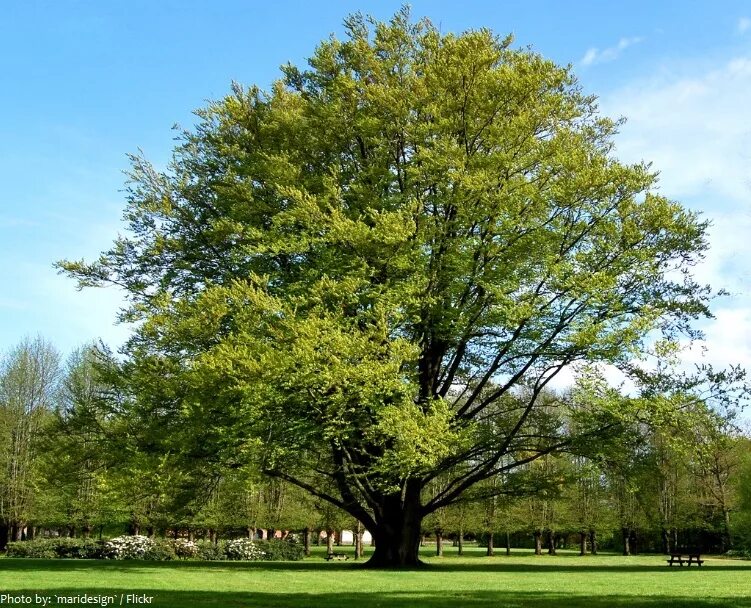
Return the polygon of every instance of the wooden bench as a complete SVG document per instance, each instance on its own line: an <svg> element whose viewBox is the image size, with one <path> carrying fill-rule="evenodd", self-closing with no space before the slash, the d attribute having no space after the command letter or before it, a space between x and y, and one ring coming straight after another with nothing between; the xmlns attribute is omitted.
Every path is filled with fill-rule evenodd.
<svg viewBox="0 0 751 608"><path fill-rule="evenodd" d="M330 553L329 555L328 553L325 559L328 561L342 561L347 560L349 559L347 555L342 553Z"/></svg>
<svg viewBox="0 0 751 608"><path fill-rule="evenodd" d="M692 563L696 563L699 568L705 562L701 558L700 554L696 553L691 553L685 556L680 553L670 553L670 559L666 560L668 565L671 567L676 563L682 567L685 563L689 568Z"/></svg>

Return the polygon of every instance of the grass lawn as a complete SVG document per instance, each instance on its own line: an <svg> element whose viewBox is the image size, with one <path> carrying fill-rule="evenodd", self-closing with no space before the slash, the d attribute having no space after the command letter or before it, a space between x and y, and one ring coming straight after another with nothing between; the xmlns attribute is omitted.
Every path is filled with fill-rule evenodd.
<svg viewBox="0 0 751 608"><path fill-rule="evenodd" d="M425 556L429 566L413 571L372 571L360 569L356 562L325 562L322 548L316 548L316 554L304 561L288 563L194 562L138 562L116 561L0 559L0 606L13 605L44 605L42 598L50 598L47 606L72 605L58 602L56 596L78 599L76 605L149 605L161 608L226 607L324 608L345 606L349 608L491 608L611 608L668 606L673 607L751 607L751 562L708 558L702 568L667 568L664 556L625 557L606 555L580 557L563 551L558 557L532 555L529 551L517 550L511 556L483 557L481 549L470 549L462 559L450 552L442 559ZM84 604L86 596L106 596L103 602ZM148 604L138 603L128 593L152 598ZM29 598L29 602L21 604L19 599ZM352 552L349 547L336 550Z"/></svg>

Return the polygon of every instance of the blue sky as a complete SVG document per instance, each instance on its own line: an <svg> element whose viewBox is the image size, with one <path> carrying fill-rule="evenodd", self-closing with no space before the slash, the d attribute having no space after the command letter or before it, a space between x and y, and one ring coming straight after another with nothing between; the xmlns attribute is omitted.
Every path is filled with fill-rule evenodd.
<svg viewBox="0 0 751 608"><path fill-rule="evenodd" d="M341 32L342 17L356 9L385 19L401 7L399 2L243 2L225 1L34 2L4 1L0 25L0 296L0 349L4 351L28 335L43 334L64 353L97 337L117 347L129 329L112 325L122 299L114 289L77 291L71 281L56 274L51 264L60 258L94 258L120 231L126 154L140 150L160 167L169 159L175 122L187 128L193 123L192 110L227 93L232 80L266 87L279 75L278 66L288 61L302 65L320 39ZM751 6L746 2L532 2L412 2L415 17L427 16L445 32L481 27L515 35L516 46L529 46L559 63L573 65L585 91L599 96L604 114L629 118L617 140L618 155L627 161L649 160L661 171L661 192L705 213L713 221L711 254L697 272L699 278L733 293L715 305L716 320L704 326L708 339L685 356L688 360L751 366L751 217L751 112Z"/></svg>

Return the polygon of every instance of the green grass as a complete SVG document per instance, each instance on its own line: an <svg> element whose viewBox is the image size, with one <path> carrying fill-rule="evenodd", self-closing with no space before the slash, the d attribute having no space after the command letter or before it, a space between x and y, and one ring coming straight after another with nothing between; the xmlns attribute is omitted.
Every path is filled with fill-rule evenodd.
<svg viewBox="0 0 751 608"><path fill-rule="evenodd" d="M751 608L751 562L709 557L702 568L668 568L662 556L623 557L610 555L580 557L567 551L556 557L531 555L529 551L517 550L511 556L483 557L481 549L470 549L462 559L450 553L442 559L426 556L427 567L409 571L363 571L356 562L325 562L322 548L317 548L314 556L301 562L282 563L198 562L119 562L113 561L0 559L0 596L28 596L35 605L36 596L53 598L46 606L58 606L54 596L109 595L118 606L123 594L144 594L153 599L149 605L161 608L223 607L325 608L345 606L349 608L491 608L618 608L667 606L680 608L732 606ZM0 606L14 605L7 599ZM341 548L336 551L351 552L351 548Z"/></svg>

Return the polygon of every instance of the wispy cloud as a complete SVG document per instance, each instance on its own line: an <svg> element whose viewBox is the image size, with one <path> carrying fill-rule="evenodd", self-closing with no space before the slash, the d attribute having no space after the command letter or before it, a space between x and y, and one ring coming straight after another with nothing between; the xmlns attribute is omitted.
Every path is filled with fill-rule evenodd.
<svg viewBox="0 0 751 608"><path fill-rule="evenodd" d="M626 37L620 39L616 45L604 49L600 49L593 47L587 50L580 62L582 66L588 66L612 61L616 59L628 48L642 41L642 37Z"/></svg>
<svg viewBox="0 0 751 608"><path fill-rule="evenodd" d="M738 33L743 34L751 28L751 18L746 17L742 17L738 19L737 25L737 29L736 27Z"/></svg>

